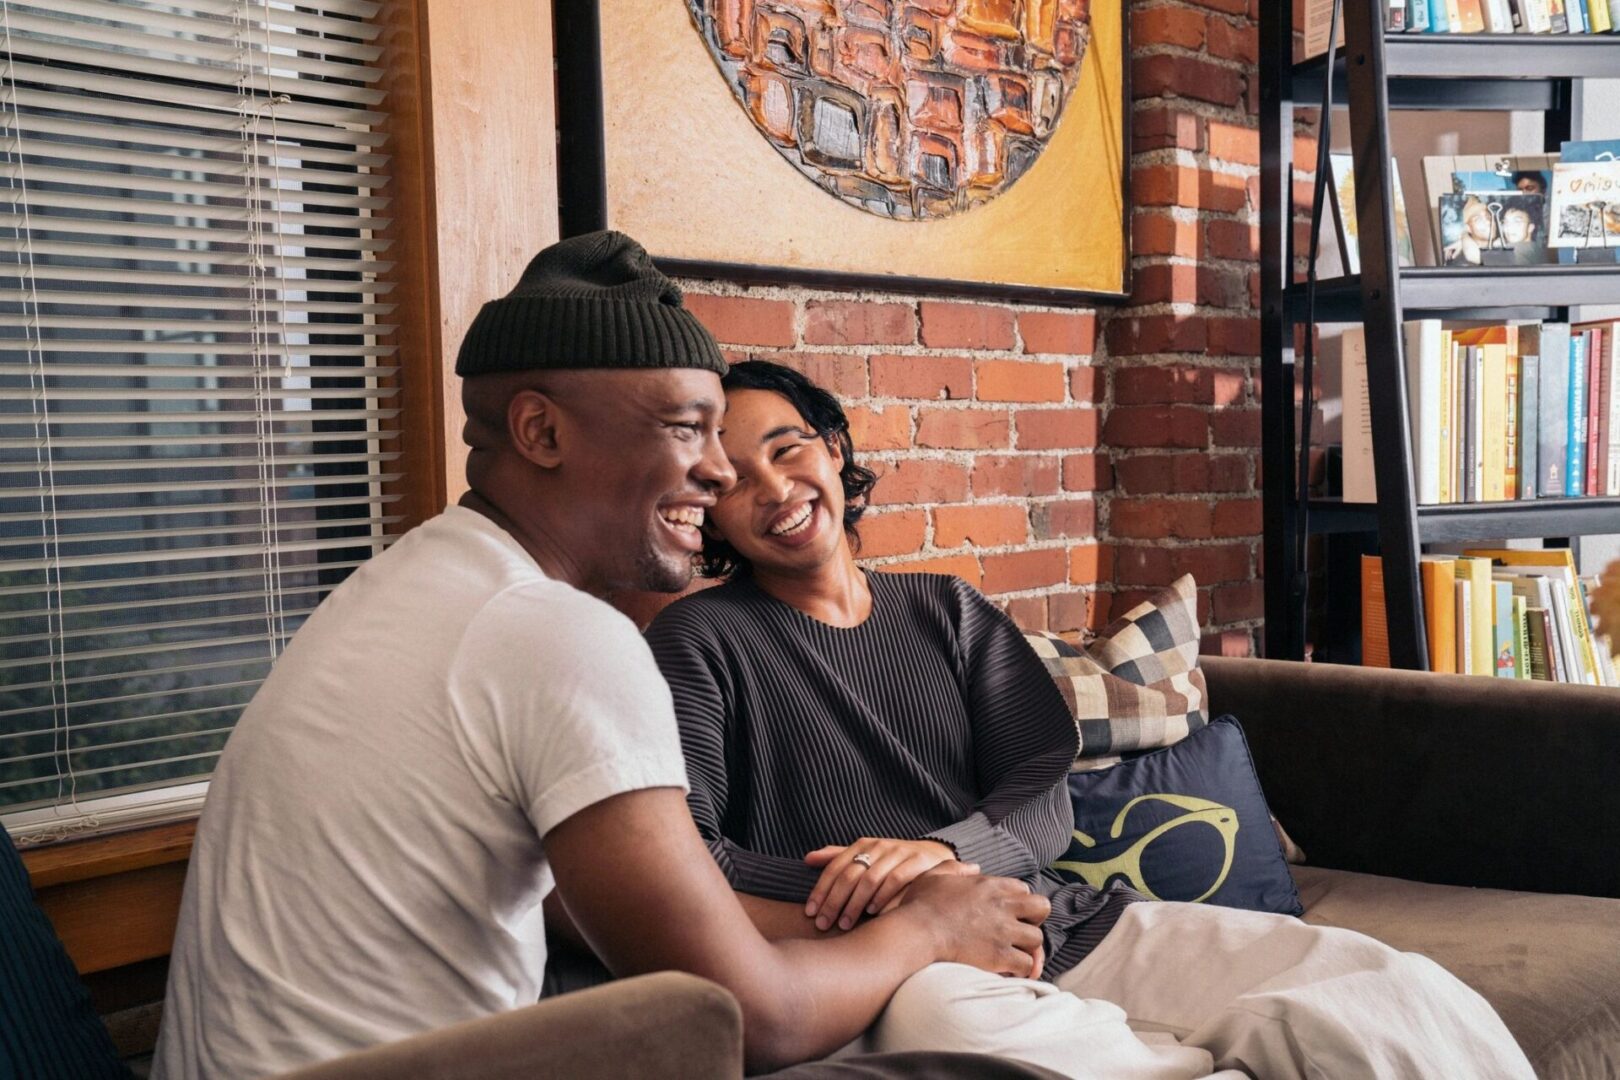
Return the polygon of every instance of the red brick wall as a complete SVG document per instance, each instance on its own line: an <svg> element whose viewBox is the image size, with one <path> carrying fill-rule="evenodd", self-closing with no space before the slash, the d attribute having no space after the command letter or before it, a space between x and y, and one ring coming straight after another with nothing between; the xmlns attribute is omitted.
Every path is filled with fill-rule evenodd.
<svg viewBox="0 0 1620 1080"><path fill-rule="evenodd" d="M862 527L863 556L876 564L945 570L965 577L999 600L1025 626L1067 631L1099 627L1145 591L1188 571L1198 579L1206 648L1247 654L1260 621L1257 355L1258 141L1254 118L1257 0L1152 0L1131 5L1133 116L1132 296L1126 306L1083 309L790 288L745 288L714 282L684 281L689 303L735 357L754 356L794 365L840 395L850 409L857 447L882 477Z"/></svg>

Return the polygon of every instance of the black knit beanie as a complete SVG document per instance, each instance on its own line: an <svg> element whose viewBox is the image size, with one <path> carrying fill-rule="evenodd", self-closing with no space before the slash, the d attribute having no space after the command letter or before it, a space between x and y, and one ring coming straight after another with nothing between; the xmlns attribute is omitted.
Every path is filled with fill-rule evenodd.
<svg viewBox="0 0 1620 1080"><path fill-rule="evenodd" d="M711 334L683 305L680 289L656 268L641 245L619 232L601 231L569 238L540 251L526 268L517 286L507 296L484 303L460 347L455 370L461 377L542 369L701 368L724 375L728 369Z"/></svg>

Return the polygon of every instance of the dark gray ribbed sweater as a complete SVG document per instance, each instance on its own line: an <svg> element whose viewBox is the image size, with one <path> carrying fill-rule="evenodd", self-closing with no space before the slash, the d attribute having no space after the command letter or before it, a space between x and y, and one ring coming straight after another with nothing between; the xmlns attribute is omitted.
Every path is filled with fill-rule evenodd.
<svg viewBox="0 0 1620 1080"><path fill-rule="evenodd" d="M689 802L700 832L735 890L766 898L803 903L821 874L801 860L812 849L869 837L940 840L988 874L1019 877L1053 901L1053 913L1045 925L1049 979L1073 967L1096 945L1136 894L1122 886L1103 891L1063 882L1043 870L1066 849L1074 822L1064 777L1078 746L1073 718L1047 673L1014 624L970 585L947 575L869 573L873 612L859 627L837 629L768 596L745 575L668 606L647 631L652 651L672 690L691 787Z"/></svg>

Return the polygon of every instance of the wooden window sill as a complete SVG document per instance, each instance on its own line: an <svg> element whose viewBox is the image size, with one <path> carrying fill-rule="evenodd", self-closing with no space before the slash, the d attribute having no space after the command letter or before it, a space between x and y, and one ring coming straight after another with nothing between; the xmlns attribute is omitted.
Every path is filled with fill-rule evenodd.
<svg viewBox="0 0 1620 1080"><path fill-rule="evenodd" d="M191 820L33 848L20 853L39 902L82 975L168 955L171 948L196 822Z"/></svg>

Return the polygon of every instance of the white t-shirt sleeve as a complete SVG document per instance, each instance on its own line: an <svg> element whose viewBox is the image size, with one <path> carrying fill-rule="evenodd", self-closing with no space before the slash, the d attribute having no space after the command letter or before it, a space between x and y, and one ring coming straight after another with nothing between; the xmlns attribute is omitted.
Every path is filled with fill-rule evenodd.
<svg viewBox="0 0 1620 1080"><path fill-rule="evenodd" d="M634 623L601 601L554 581L511 587L493 598L470 623L450 671L450 695L459 747L486 794L524 812L540 836L586 807L623 792L656 787L688 788L670 693Z"/></svg>

